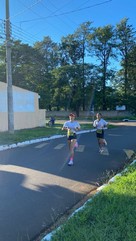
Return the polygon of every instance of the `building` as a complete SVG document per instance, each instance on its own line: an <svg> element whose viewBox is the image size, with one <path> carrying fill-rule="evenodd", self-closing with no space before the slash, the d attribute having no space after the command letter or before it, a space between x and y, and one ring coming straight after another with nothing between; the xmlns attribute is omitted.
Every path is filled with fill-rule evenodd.
<svg viewBox="0 0 136 241"><path fill-rule="evenodd" d="M39 109L39 94L34 92L14 86L13 87L13 100L14 120L14 129L16 130L32 128L45 126L45 120L46 116L45 113L45 109ZM0 131L7 131L8 129L8 115L7 96L7 84L3 82L0 82Z"/></svg>

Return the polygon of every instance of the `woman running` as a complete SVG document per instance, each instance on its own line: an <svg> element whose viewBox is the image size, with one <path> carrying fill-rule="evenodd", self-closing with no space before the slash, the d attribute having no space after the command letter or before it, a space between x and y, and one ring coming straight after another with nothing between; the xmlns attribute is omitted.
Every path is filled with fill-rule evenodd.
<svg viewBox="0 0 136 241"><path fill-rule="evenodd" d="M97 113L96 116L97 119L94 121L93 125L96 129L96 135L98 142L100 154L101 153L104 151L103 147L104 149L105 145L107 145L107 143L105 139L104 138L104 128L108 125L108 121L107 123L103 118L102 120L102 115L101 113Z"/></svg>
<svg viewBox="0 0 136 241"><path fill-rule="evenodd" d="M73 162L74 156L74 148L76 147L77 143L77 138L76 131L80 130L80 124L76 121L75 120L75 115L74 113L70 113L69 117L69 121L66 121L63 126L62 129L63 130L67 130L67 138L69 149L70 154L70 158L68 164L70 166L71 166L75 163Z"/></svg>

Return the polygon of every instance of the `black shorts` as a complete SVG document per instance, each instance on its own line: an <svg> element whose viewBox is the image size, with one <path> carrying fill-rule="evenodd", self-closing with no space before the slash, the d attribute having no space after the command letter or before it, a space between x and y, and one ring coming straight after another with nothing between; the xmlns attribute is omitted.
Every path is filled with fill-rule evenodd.
<svg viewBox="0 0 136 241"><path fill-rule="evenodd" d="M76 133L71 134L73 135L67 136L67 140L77 139L77 137Z"/></svg>
<svg viewBox="0 0 136 241"><path fill-rule="evenodd" d="M104 139L104 130L103 129L99 130L100 129L96 130L96 134L97 138Z"/></svg>

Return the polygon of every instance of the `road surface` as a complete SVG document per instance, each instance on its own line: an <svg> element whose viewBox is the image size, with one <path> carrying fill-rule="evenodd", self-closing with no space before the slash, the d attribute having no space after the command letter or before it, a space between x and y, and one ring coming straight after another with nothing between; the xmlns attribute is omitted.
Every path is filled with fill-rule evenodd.
<svg viewBox="0 0 136 241"><path fill-rule="evenodd" d="M65 137L15 148L3 151L0 152L0 241L26 241L35 240L41 232L45 230L58 219L61 215L65 213L81 200L92 190L97 188L96 182L100 183L107 174L112 171L115 172L124 166L127 161L129 156L136 150L136 126L129 126L125 125L123 126L106 130L105 134L108 146L109 155L99 155L98 148L95 132L91 132L78 135L79 148L75 151L75 165L71 167L67 166L68 156L68 149Z"/></svg>

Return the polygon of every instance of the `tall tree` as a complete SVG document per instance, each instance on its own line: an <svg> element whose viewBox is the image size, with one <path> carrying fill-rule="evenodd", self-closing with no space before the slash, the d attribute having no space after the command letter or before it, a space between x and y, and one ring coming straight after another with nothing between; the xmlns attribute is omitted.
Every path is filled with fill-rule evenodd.
<svg viewBox="0 0 136 241"><path fill-rule="evenodd" d="M83 95L82 94L82 80L81 82L82 74L82 64L79 64L75 65L66 65L61 67L57 69L54 69L52 73L54 81L53 84L54 93L53 96L52 104L54 107L55 105L57 110L63 109L67 110L70 109L76 111L77 115L79 115L79 110L81 107ZM90 71L91 67L90 66L86 64L85 67L86 76L88 72L88 81L86 81L86 92L85 90L86 95L87 101L86 101L88 105L88 98L90 98L90 91L88 94L88 91L90 83Z"/></svg>
<svg viewBox="0 0 136 241"><path fill-rule="evenodd" d="M81 46L79 41L76 39L74 34L69 34L68 36L64 37L61 39L60 49L61 57L60 55L61 59L61 65L62 65L66 64L65 65L69 64L72 65L77 64L81 62L83 53L82 52L82 46Z"/></svg>
<svg viewBox="0 0 136 241"><path fill-rule="evenodd" d="M46 74L48 72L49 72L55 68L58 67L59 63L58 46L58 44L52 41L52 39L48 36L47 36L43 38L43 41L37 42L34 44L34 48L38 50L42 55L44 58L44 66Z"/></svg>
<svg viewBox="0 0 136 241"><path fill-rule="evenodd" d="M39 82L40 76L40 75L42 68L43 59L40 53L37 51L32 47L26 44L21 43L20 39L15 41L12 41L12 53L11 57L12 63L12 72L13 84L20 87L25 88L32 91L36 91L38 82ZM4 45L0 48L1 52L1 65L3 68L3 73L1 72L2 73L1 78L2 81L6 81L5 76L5 49Z"/></svg>
<svg viewBox="0 0 136 241"><path fill-rule="evenodd" d="M71 72L70 67L72 66L66 65L55 69L52 71L53 79L53 98L51 103L52 105L56 110L65 109L65 110L69 109L70 105L71 91L69 84L69 81L71 77Z"/></svg>
<svg viewBox="0 0 136 241"><path fill-rule="evenodd" d="M86 99L85 88L86 83L85 66L85 58L87 54L87 41L88 35L92 33L93 29L91 26L92 22L88 22L90 21L86 22L85 22L79 26L79 28L75 31L74 36L75 34L75 37L80 44L80 45L82 48L82 80L81 78L82 82L82 97L83 95L82 104L83 110L85 110L86 103Z"/></svg>
<svg viewBox="0 0 136 241"><path fill-rule="evenodd" d="M130 80L128 76L128 71L130 64L130 59L129 54L133 49L135 45L135 41L136 39L135 34L136 32L132 26L128 24L128 18L123 18L120 23L116 25L116 29L118 42L118 48L120 52L121 56L121 66L123 67L122 72L123 77L124 81L124 85L123 83L124 89L124 98L126 106L127 106L128 99L129 93L129 82Z"/></svg>
<svg viewBox="0 0 136 241"><path fill-rule="evenodd" d="M26 44L22 44L20 40L17 40L12 42L12 70L13 84L19 87L27 89L31 91L37 92L40 96L40 108L49 108L52 97L51 89L52 85L52 77L50 73L46 73L45 68L44 56L40 53L39 49L33 48L33 47ZM0 57L0 68L2 69L0 77L0 80L4 82L6 81L5 74L5 48L3 45L0 49L1 54Z"/></svg>
<svg viewBox="0 0 136 241"><path fill-rule="evenodd" d="M135 45L131 51L129 53L128 58L129 60L128 73L129 87L127 91L128 95L128 101L127 103L129 111L130 111L134 114L136 114L136 103L135 105L136 101L136 43Z"/></svg>
<svg viewBox="0 0 136 241"><path fill-rule="evenodd" d="M108 26L96 28L93 34L89 35L88 39L88 43L90 54L90 55L94 57L94 61L95 61L97 66L99 66L98 79L99 80L101 80L102 100L102 105L103 110L106 110L107 109L106 100L106 84L108 80L108 75L109 71L108 68L110 63L110 59L115 57L114 49L115 45L115 32L113 26L109 25L106 25Z"/></svg>
<svg viewBox="0 0 136 241"><path fill-rule="evenodd" d="M0 48L0 81L5 82L6 82L6 61L5 63L6 59L6 52L5 43L1 45Z"/></svg>
<svg viewBox="0 0 136 241"><path fill-rule="evenodd" d="M36 42L34 45L34 49L36 50L42 55L43 59L42 70L42 74L41 78L42 80L40 88L40 93L41 97L40 102L42 108L45 108L51 110L52 108L53 95L54 91L53 86L54 79L52 77L52 71L58 67L59 65L59 47L57 43L53 42L51 38L48 36L47 36L42 39L44 40L40 42Z"/></svg>
<svg viewBox="0 0 136 241"><path fill-rule="evenodd" d="M32 91L37 91L37 87L41 80L40 76L42 69L43 58L42 56L37 50L30 46L26 44L23 44L19 41L14 41L13 45L12 46L12 68L13 84L23 88L25 88Z"/></svg>
<svg viewBox="0 0 136 241"><path fill-rule="evenodd" d="M133 93L134 96L136 96L136 42L133 48L129 53L129 57L128 55L129 60L128 75L129 83L130 83L128 91L129 91L129 94Z"/></svg>

